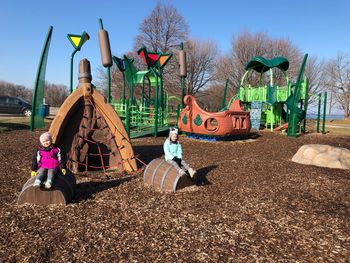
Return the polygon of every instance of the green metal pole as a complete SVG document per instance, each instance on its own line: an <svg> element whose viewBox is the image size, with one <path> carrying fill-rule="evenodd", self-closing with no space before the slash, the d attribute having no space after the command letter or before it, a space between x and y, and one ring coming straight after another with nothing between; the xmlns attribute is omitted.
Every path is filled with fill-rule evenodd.
<svg viewBox="0 0 350 263"><path fill-rule="evenodd" d="M32 113L30 117L30 131L33 131L35 127L34 120L35 122L36 110L36 104L38 89L39 84L40 80L40 74L43 68L44 68L44 72L46 72L46 64L47 56L45 56L45 52L46 53L48 54L50 45L53 28L54 27L50 26L47 34L44 46L42 51L38 68L35 82L34 87L34 89L32 101Z"/></svg>
<svg viewBox="0 0 350 263"><path fill-rule="evenodd" d="M155 99L154 114L154 137L157 137L158 127L158 101L159 97L158 94L158 75L156 79L155 95Z"/></svg>
<svg viewBox="0 0 350 263"><path fill-rule="evenodd" d="M141 109L143 109L144 105L144 81L143 79L142 88L142 92L141 105Z"/></svg>
<svg viewBox="0 0 350 263"><path fill-rule="evenodd" d="M181 99L182 97L181 102L182 108L184 108L184 104L185 88L185 77L181 77L181 84L182 92Z"/></svg>
<svg viewBox="0 0 350 263"><path fill-rule="evenodd" d="M305 96L304 101L305 99L304 104L305 116L303 124L303 131L305 134L306 130L306 118L308 105L309 93L309 89L308 80L306 77L305 82Z"/></svg>
<svg viewBox="0 0 350 263"><path fill-rule="evenodd" d="M273 130L274 118L273 120L274 116L274 112L273 114L274 110L274 108L272 104L271 107L271 121L270 126L271 124L270 129L272 132Z"/></svg>
<svg viewBox="0 0 350 263"><path fill-rule="evenodd" d="M123 71L122 73L123 78L122 89L122 103L124 106L125 102L125 75Z"/></svg>
<svg viewBox="0 0 350 263"><path fill-rule="evenodd" d="M176 116L175 125L173 126L178 127L178 120L180 116L180 104L178 104L177 106L177 110L176 114L177 112Z"/></svg>
<svg viewBox="0 0 350 263"><path fill-rule="evenodd" d="M71 55L70 71L70 93L74 92L73 91L73 62L74 56L78 50L79 49L75 49Z"/></svg>
<svg viewBox="0 0 350 263"><path fill-rule="evenodd" d="M126 130L129 137L130 139L130 112L129 103L130 102L126 103Z"/></svg>
<svg viewBox="0 0 350 263"><path fill-rule="evenodd" d="M293 102L290 113L288 123L287 137L297 137L297 131L296 133L297 124L298 120L297 119L296 107L297 108L299 100L300 100L300 92L301 80L304 73L305 65L307 60L308 54L305 54L304 57L298 76L296 84L294 90Z"/></svg>
<svg viewBox="0 0 350 263"><path fill-rule="evenodd" d="M327 92L324 92L324 103L323 107L324 105L323 114L323 120L322 129L322 133L325 134L325 129L326 113L327 97Z"/></svg>
<svg viewBox="0 0 350 263"><path fill-rule="evenodd" d="M163 103L163 80L162 76L163 77L162 73L163 73L161 68L159 67L158 71L160 75L160 96L159 100L160 104L161 114L160 118L161 118L160 122L162 125L163 121L164 106Z"/></svg>
<svg viewBox="0 0 350 263"><path fill-rule="evenodd" d="M321 132L320 131L319 126L320 122L320 118L321 104L321 94L319 94L318 97L318 107L317 122L317 133Z"/></svg>
<svg viewBox="0 0 350 263"><path fill-rule="evenodd" d="M181 78L181 91L182 89L181 98L181 104L182 108L184 108L184 104L185 88L185 79L186 77L184 76L182 77ZM183 42L181 42L180 46L180 50L183 50L184 48Z"/></svg>
<svg viewBox="0 0 350 263"><path fill-rule="evenodd" d="M227 93L228 81L230 80L226 79L225 87L224 90L224 94L221 108L224 108L226 104L226 99Z"/></svg>
<svg viewBox="0 0 350 263"><path fill-rule="evenodd" d="M272 104L271 106L271 123L270 130L273 131L274 116L273 112L274 108ZM269 89L273 87L273 71L272 69L268 70L270 71L270 87L266 87ZM269 91L268 94L270 94Z"/></svg>

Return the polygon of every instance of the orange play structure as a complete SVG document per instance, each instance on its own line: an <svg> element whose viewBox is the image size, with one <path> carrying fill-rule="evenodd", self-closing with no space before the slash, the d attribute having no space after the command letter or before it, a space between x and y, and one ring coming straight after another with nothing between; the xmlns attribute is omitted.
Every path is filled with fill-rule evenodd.
<svg viewBox="0 0 350 263"><path fill-rule="evenodd" d="M200 108L194 97L190 95L186 95L184 98L185 107L180 114L178 121L178 126L181 131L189 133L217 136L225 136L246 134L250 132L251 127L250 116L249 112L243 111L239 100L235 100L231 105L229 109L221 112L207 112Z"/></svg>
<svg viewBox="0 0 350 263"><path fill-rule="evenodd" d="M106 103L104 96L99 93L91 83L91 74L90 63L87 59L83 59L79 65L79 86L64 102L60 108L50 127L49 133L51 133L54 143L60 146L63 152L67 154L67 167L74 173L88 173L88 171L93 171L104 170L105 176L108 171L116 169L120 171L132 172L137 170L137 165L132 146L129 138L121 120L110 104Z"/></svg>

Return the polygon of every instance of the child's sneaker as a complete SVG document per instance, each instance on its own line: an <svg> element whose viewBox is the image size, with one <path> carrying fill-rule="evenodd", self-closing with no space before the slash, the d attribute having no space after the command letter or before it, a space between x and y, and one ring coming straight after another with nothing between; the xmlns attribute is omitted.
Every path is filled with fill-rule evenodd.
<svg viewBox="0 0 350 263"><path fill-rule="evenodd" d="M191 178L194 178L197 172L195 172L197 171L192 168L189 168L188 171L190 175Z"/></svg>
<svg viewBox="0 0 350 263"><path fill-rule="evenodd" d="M46 189L50 189L52 185L52 182L50 181L46 181L45 183L45 187Z"/></svg>
<svg viewBox="0 0 350 263"><path fill-rule="evenodd" d="M179 175L182 177L186 176L188 174L182 169L179 170Z"/></svg>
<svg viewBox="0 0 350 263"><path fill-rule="evenodd" d="M41 181L38 179L37 178L34 182L33 187L39 187L41 185Z"/></svg>

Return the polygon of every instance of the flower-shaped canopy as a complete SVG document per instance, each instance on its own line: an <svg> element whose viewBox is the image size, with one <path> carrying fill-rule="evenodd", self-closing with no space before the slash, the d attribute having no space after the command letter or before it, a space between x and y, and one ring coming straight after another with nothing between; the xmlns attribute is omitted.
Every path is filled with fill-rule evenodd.
<svg viewBox="0 0 350 263"><path fill-rule="evenodd" d="M276 57L270 60L260 56L257 56L253 58L246 64L245 69L248 70L253 69L259 73L263 73L271 69L276 67L283 71L287 71L289 67L289 62L286 58L282 57Z"/></svg>

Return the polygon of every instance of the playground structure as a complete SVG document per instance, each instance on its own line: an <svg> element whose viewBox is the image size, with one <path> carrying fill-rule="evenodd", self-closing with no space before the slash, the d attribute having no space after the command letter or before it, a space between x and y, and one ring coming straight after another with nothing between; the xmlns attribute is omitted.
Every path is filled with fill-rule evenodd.
<svg viewBox="0 0 350 263"><path fill-rule="evenodd" d="M143 176L143 180L145 185L154 189L164 191L168 191L175 192L179 190L188 186L194 185L194 182L187 176L181 177L175 167L167 162L166 162L164 158L156 158L149 163L145 169Z"/></svg>
<svg viewBox="0 0 350 263"><path fill-rule="evenodd" d="M48 56L51 39L53 30L53 26L50 26L46 36L42 52L40 58L37 72L35 80L33 96L32 101L32 106L30 122L30 130L32 131L36 128L44 128L44 119L45 115L44 106L44 93L45 79L46 67Z"/></svg>
<svg viewBox="0 0 350 263"><path fill-rule="evenodd" d="M322 132L322 134L324 134L326 133L325 129L326 115L327 97L327 92L323 92L319 94L318 95L318 106L317 117L316 128L316 132L318 133ZM321 126L320 128L321 114L322 116L322 131L320 130ZM322 103L323 104L323 108L322 105ZM322 106L322 110L321 109ZM320 112L322 111L322 113Z"/></svg>
<svg viewBox="0 0 350 263"><path fill-rule="evenodd" d="M200 108L193 96L186 95L184 99L185 108L181 112L178 121L178 126L180 130L184 132L197 134L214 136L218 137L220 136L224 137L234 135L240 135L249 133L251 128L250 115L248 112L242 110L239 100L234 100L233 102L227 110L220 112L207 112Z"/></svg>
<svg viewBox="0 0 350 263"><path fill-rule="evenodd" d="M108 33L103 27L102 21L100 18L100 29L98 33L99 42L102 64L107 70L107 102L112 104L115 111L117 111L125 125L128 136L133 138L151 134L155 136L160 132L169 129L169 124L170 114L168 105L169 97L163 88L163 68L171 58L173 54L165 54L158 52L148 52L145 47L139 48L138 53L147 66L147 70L138 70L135 66L133 60L124 55L123 59L111 56L110 46ZM46 37L38 68L32 104L32 115L29 129L44 128L44 119L47 115L47 105L44 105L44 90L46 66L52 34L53 27L51 26ZM111 93L111 82L110 69L113 64L113 60L123 75L123 92L121 100L116 100L112 102ZM67 36L70 42L74 47L74 51L71 56L71 62L70 91L73 92L72 82L73 60L75 54L90 37L84 30L83 35L68 34ZM142 86L142 90L141 99L136 96L138 86ZM128 96L124 93L128 87Z"/></svg>
<svg viewBox="0 0 350 263"><path fill-rule="evenodd" d="M111 105L106 102L104 97L99 93L91 82L92 79L91 74L90 63L87 59L83 59L79 65L79 83L78 87L63 103L51 124L49 131L55 144L59 145L62 151L67 157L67 166L69 173L65 176L58 174L54 181L53 186L50 190L46 190L33 186L35 177L30 178L23 187L17 203L21 204L26 202L38 204L66 204L72 200L75 192L76 182L73 174L81 174L86 176L90 173L96 171L103 171L105 177L110 178L109 173L115 171L131 173L137 171L137 163L130 140L121 120Z"/></svg>
<svg viewBox="0 0 350 263"><path fill-rule="evenodd" d="M76 192L76 178L69 172L65 175L60 174L62 173L57 174L53 183L52 189L49 190L33 186L36 177L29 178L22 188L21 192L19 195L17 203L20 204L28 203L37 204L41 204L45 205L50 204L62 204L66 205L73 200Z"/></svg>
<svg viewBox="0 0 350 263"><path fill-rule="evenodd" d="M50 132L55 143L60 146L63 151L68 154L67 159L68 160L67 167L74 173L84 172L86 175L89 170L103 170L106 177L108 170L115 170L132 172L137 170L137 166L130 140L126 132L123 124L121 120L110 104L106 103L104 98L95 88L91 83L91 75L90 64L88 60L84 58L79 65L79 87L68 97L60 108L50 127Z"/></svg>
<svg viewBox="0 0 350 263"><path fill-rule="evenodd" d="M261 126L275 130L288 129L288 136L295 137L297 131L305 131L305 118L307 110L308 92L308 80L305 78L302 79L307 58L306 54L299 72L297 82L293 83L290 82L287 73L289 66L289 61L283 57L276 57L270 60L259 56L252 59L248 62L245 68L246 71L242 78L240 86L239 92L236 96L232 97L228 105L229 108L235 99L239 99L245 107L245 109L250 111L251 115L252 129L259 130ZM245 83L246 78L253 70L260 75L260 83L257 88ZM285 86L279 86L274 83L274 69L278 68L281 71L285 79ZM265 72L269 72L270 83L262 85L262 82Z"/></svg>
<svg viewBox="0 0 350 263"><path fill-rule="evenodd" d="M116 100L111 103L114 108L120 117L124 120L127 132L133 138L150 134L156 136L159 131L167 130L169 127L169 118L170 116L168 104L168 94L164 91L163 84L163 68L171 58L173 54L164 54L160 52L149 52L143 47L138 50L138 53L147 66L147 70L138 70L134 64L134 60L124 55L123 59L113 56L113 59L123 76L122 96L119 101ZM128 89L128 96L126 96L126 86ZM138 90L139 96L135 95Z"/></svg>

